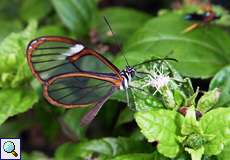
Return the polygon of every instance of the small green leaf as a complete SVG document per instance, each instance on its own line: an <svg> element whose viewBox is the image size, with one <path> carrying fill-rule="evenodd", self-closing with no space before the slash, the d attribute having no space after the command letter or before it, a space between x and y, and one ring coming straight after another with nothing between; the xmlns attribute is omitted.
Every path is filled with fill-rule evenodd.
<svg viewBox="0 0 230 160"><path fill-rule="evenodd" d="M218 101L218 106L225 107L226 107L230 106L230 75L229 77L230 73L230 66L228 66L224 68L217 73L212 80L209 87L209 90L212 90L216 88L219 88L221 93L219 103Z"/></svg>
<svg viewBox="0 0 230 160"><path fill-rule="evenodd" d="M65 114L63 118L64 118L64 122L75 134L79 139L85 138L85 128L81 127L80 125L80 121L81 119L88 109L84 108L80 108L82 109L76 109L68 110L66 114Z"/></svg>
<svg viewBox="0 0 230 160"><path fill-rule="evenodd" d="M118 156L114 158L110 159L113 160L153 160L154 157L153 154L145 154L141 153L137 154L139 153L133 153L135 154L130 154Z"/></svg>
<svg viewBox="0 0 230 160"><path fill-rule="evenodd" d="M174 109L176 107L176 103L174 97L174 95L172 91L168 86L165 86L161 88L161 90L162 100L166 108L170 109Z"/></svg>
<svg viewBox="0 0 230 160"><path fill-rule="evenodd" d="M38 97L36 93L32 90L29 90L25 88L16 88L14 89L2 89L0 92L0 100L1 104L0 111L0 124L1 124L8 118L15 115L26 111L32 107L37 101L38 103ZM23 90L27 90L26 92Z"/></svg>
<svg viewBox="0 0 230 160"><path fill-rule="evenodd" d="M94 140L82 142L78 144L65 144L58 148L57 152L55 153L55 157L57 160L60 159L60 160L64 158L71 159L73 159L77 157L83 157L81 158L89 157L93 154L91 153L97 153L103 156L103 155L111 158L112 157L119 155L131 153L147 153L151 152L151 145L145 143L141 141L137 141L132 139L127 138L123 138L119 137L121 138L105 138Z"/></svg>
<svg viewBox="0 0 230 160"><path fill-rule="evenodd" d="M176 104L176 108L177 108L181 107L184 101L184 97L182 95L180 90L176 90L173 92L173 96Z"/></svg>
<svg viewBox="0 0 230 160"><path fill-rule="evenodd" d="M185 146L191 149L196 150L197 150L203 147L203 145L206 141L205 137L202 136L202 135L195 133L191 133L193 134L188 135L184 141L183 144L183 146Z"/></svg>
<svg viewBox="0 0 230 160"><path fill-rule="evenodd" d="M186 151L190 153L188 154L191 154L191 159L194 160L201 160L202 156L204 153L204 148L203 147L201 148L196 150L188 148L185 148Z"/></svg>
<svg viewBox="0 0 230 160"><path fill-rule="evenodd" d="M20 16L23 20L27 21L33 19L39 20L44 17L50 12L52 8L51 4L49 0L32 0L34 1L28 0L22 0L20 10Z"/></svg>
<svg viewBox="0 0 230 160"><path fill-rule="evenodd" d="M134 120L133 113L133 112L127 107L123 110L122 111L119 115L116 125L116 127L117 127L125 123L126 123L130 122Z"/></svg>
<svg viewBox="0 0 230 160"><path fill-rule="evenodd" d="M200 112L204 114L206 112L212 109L216 106L218 101L219 101L220 95L220 90L216 88L217 89L211 90L213 91L205 92L204 94L199 100L197 106L197 110L201 111Z"/></svg>
<svg viewBox="0 0 230 160"><path fill-rule="evenodd" d="M158 141L157 149L160 153L167 157L173 158L174 156L175 158L178 153L180 147L177 141L177 135L179 135L180 134L178 130L181 122L182 116L178 113L174 111L165 110L161 109L154 109L144 112L136 112L135 117L136 121L142 132L148 140L150 142Z"/></svg>
<svg viewBox="0 0 230 160"><path fill-rule="evenodd" d="M76 32L79 38L79 36L85 35L88 33L92 26L94 22L94 18L96 17L97 13L96 3L95 0L64 0L66 1L60 0L52 0L52 2L57 13L64 24L72 31Z"/></svg>
<svg viewBox="0 0 230 160"><path fill-rule="evenodd" d="M202 133L201 130L199 123L196 119L196 113L194 108L193 107L189 107L187 110L185 118L184 117L181 129L181 134L185 136L187 136L191 134L196 133L200 134Z"/></svg>
<svg viewBox="0 0 230 160"><path fill-rule="evenodd" d="M201 27L191 32L184 34L181 33L185 28L191 25L191 22L184 21L184 15L177 13L169 13L152 19L146 23L143 27L130 37L128 41L124 46L124 52L130 64L137 64L146 60L152 57L164 57L173 50L173 54L169 57L177 58L178 62L171 62L174 66L181 74L185 76L206 78L212 76L221 68L226 65L230 63L230 58L229 54L230 46L230 38L227 33L215 26ZM124 65L123 57L121 56L116 59L115 64L120 67Z"/></svg>
<svg viewBox="0 0 230 160"><path fill-rule="evenodd" d="M218 160L228 160L229 159L230 147L230 141L229 141L225 143L223 151L218 155L217 154Z"/></svg>
<svg viewBox="0 0 230 160"><path fill-rule="evenodd" d="M230 108L220 108L212 110L211 111L207 113L202 117L200 121L202 129L204 133L205 134L214 135L214 138L213 138L204 145L206 155L216 155L220 153L223 150L225 142L229 141L230 137L229 131L230 129L230 118L229 120L230 114Z"/></svg>
<svg viewBox="0 0 230 160"><path fill-rule="evenodd" d="M125 42L130 36L132 34L146 22L150 17L150 15L144 13L133 9L117 7L113 7L111 8L105 8L107 9L101 11L100 13L101 17L105 16L108 20L111 26L113 31L116 35L118 40L122 42L121 43ZM114 37L108 34L109 30L109 29L102 17L101 20L99 20L96 28L99 32L100 39L103 41L108 42L114 42ZM135 18L135 20L131 21L131 20L134 16Z"/></svg>

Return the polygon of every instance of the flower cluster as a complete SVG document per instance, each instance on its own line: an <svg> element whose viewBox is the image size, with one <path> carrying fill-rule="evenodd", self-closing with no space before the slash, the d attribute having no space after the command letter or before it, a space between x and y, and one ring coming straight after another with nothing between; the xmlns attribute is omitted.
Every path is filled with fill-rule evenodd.
<svg viewBox="0 0 230 160"><path fill-rule="evenodd" d="M143 86L145 87L150 86L154 88L155 89L156 89L153 95L157 92L160 92L162 95L162 88L166 87L171 80L172 80L169 76L169 72L165 73L164 72L164 65L159 65L161 66L155 65L153 67L153 70L151 70L149 75L148 76L149 79L146 80L147 84Z"/></svg>

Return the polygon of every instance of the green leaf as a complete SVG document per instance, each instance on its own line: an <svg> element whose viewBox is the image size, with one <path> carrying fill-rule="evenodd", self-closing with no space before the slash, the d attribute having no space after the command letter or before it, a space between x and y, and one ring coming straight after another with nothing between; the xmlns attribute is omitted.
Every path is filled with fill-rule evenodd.
<svg viewBox="0 0 230 160"><path fill-rule="evenodd" d="M183 142L183 146L189 149L195 150L199 150L199 149L203 148L203 144L206 143L206 137L202 136L201 134L193 133L187 136L186 137L186 138Z"/></svg>
<svg viewBox="0 0 230 160"><path fill-rule="evenodd" d="M80 144L65 144L58 148L58 149L55 154L55 159L60 160L64 158L71 159L73 159L77 157L83 157L81 158L90 157L94 152L104 156L111 157L124 154L133 153L146 153L151 152L151 145L145 143L141 141L136 141L132 139L127 138L123 138L119 137L121 138L105 138L94 140L78 143Z"/></svg>
<svg viewBox="0 0 230 160"><path fill-rule="evenodd" d="M62 159L74 160L78 159L81 160L81 158L82 157L89 157L91 153L92 152L85 151L81 151L81 153L76 153L76 151L78 151L77 145L68 143L66 143L62 145L56 150L55 154L55 158L53 159L58 160L64 160ZM82 156L80 157L79 156L79 155Z"/></svg>
<svg viewBox="0 0 230 160"><path fill-rule="evenodd" d="M126 96L124 91L118 91L114 93L110 98L110 99L115 100L122 102L125 102L126 104Z"/></svg>
<svg viewBox="0 0 230 160"><path fill-rule="evenodd" d="M137 111L144 111L148 110L152 108L162 108L164 107L162 103L163 102L160 102L156 97L149 95L151 96L146 96L146 94L144 94L138 91L134 91L134 96L135 106Z"/></svg>
<svg viewBox="0 0 230 160"><path fill-rule="evenodd" d="M206 155L216 155L220 153L223 149L225 142L227 142L230 140L230 136L229 132L230 128L230 118L229 120L230 114L230 108L219 108L217 109L211 110L211 111L207 113L202 117L200 121L204 134L209 135L213 135L214 137L204 145Z"/></svg>
<svg viewBox="0 0 230 160"><path fill-rule="evenodd" d="M50 12L52 8L51 4L49 0L32 0L34 1L28 0L22 0L19 13L21 18L26 21L33 19L39 20L44 17Z"/></svg>
<svg viewBox="0 0 230 160"><path fill-rule="evenodd" d="M214 108L215 107L216 107L218 100L219 102L220 94L220 90L216 88L214 90L206 92L204 94L199 100L197 106L197 110L201 112L203 114L208 111Z"/></svg>
<svg viewBox="0 0 230 160"><path fill-rule="evenodd" d="M133 112L127 107L123 110L122 111L119 115L116 125L116 127L117 127L125 123L127 123L133 121L134 117L133 116Z"/></svg>
<svg viewBox="0 0 230 160"><path fill-rule="evenodd" d="M64 0L66 1L60 0L52 0L52 2L54 6L55 9L63 23L72 31L77 32L75 33L79 36L85 35L88 33L92 26L94 22L94 19L96 15L97 11L96 4L95 0Z"/></svg>
<svg viewBox="0 0 230 160"><path fill-rule="evenodd" d="M1 50L0 51L0 58L2 62L0 65L0 98L1 110L0 121L1 125L7 118L26 111L34 105L38 100L38 96L29 85L30 85L31 72L29 70L25 55L25 50L27 45L29 41L33 38L37 24L35 21L31 21L28 26L25 30L19 33L12 33L1 42L0 46Z"/></svg>
<svg viewBox="0 0 230 160"><path fill-rule="evenodd" d="M15 115L26 111L32 107L34 103L35 103L38 101L38 97L36 93L34 91L30 90L28 90L28 88L16 88L14 89L4 89L0 90L0 100L1 104L0 111L0 124L1 124L8 118ZM23 90L27 90L26 92Z"/></svg>
<svg viewBox="0 0 230 160"><path fill-rule="evenodd" d="M150 15L144 13L133 9L117 7L110 7L112 8L107 8L101 11L100 13L101 17L105 16L108 20L111 26L113 31L116 35L118 40L122 42L121 43L125 42L130 36L132 34L146 22L150 17ZM101 40L107 42L114 42L114 37L113 37L108 34L109 30L109 29L104 20L101 18L101 20L99 20L96 28L98 30L99 34ZM135 17L135 20L131 20L131 19Z"/></svg>
<svg viewBox="0 0 230 160"><path fill-rule="evenodd" d="M28 117L24 116L19 116L18 118L8 121L1 125L0 130L0 137L10 138L15 137L19 137L21 133L32 126L34 121L33 122L33 118L30 118L30 121L28 121ZM24 125L19 125L19 124L23 124Z"/></svg>
<svg viewBox="0 0 230 160"><path fill-rule="evenodd" d="M26 47L29 42L34 37L37 24L35 21L31 21L28 26L25 30L19 33L12 33L7 37L4 39L0 45L1 50L0 51L0 58L2 62L1 64L0 62L0 86L1 88L16 87L21 86L26 83L28 83L32 75L29 69L25 55L25 53Z"/></svg>
<svg viewBox="0 0 230 160"><path fill-rule="evenodd" d="M152 19L133 35L131 36L126 44L124 44L124 52L130 64L137 64L151 58L158 57L164 57L173 50L173 54L169 57L177 58L178 62L171 62L174 66L181 74L185 76L206 78L212 76L221 68L226 65L230 63L230 58L229 54L230 46L230 38L227 33L220 29L214 26L201 27L195 30L185 34L182 34L182 31L192 23L184 20L183 16L178 13L171 13ZM115 64L120 67L124 65L124 61L122 55L115 60Z"/></svg>
<svg viewBox="0 0 230 160"><path fill-rule="evenodd" d="M146 112L136 112L135 117L136 121L142 132L148 140L150 142L158 141L157 149L160 153L167 157L174 158L178 154L180 147L177 141L177 135L180 134L178 130L181 122L181 118L183 118L180 114L174 111L166 110L162 109L156 110L158 109L153 109Z"/></svg>
<svg viewBox="0 0 230 160"><path fill-rule="evenodd" d="M216 88L220 88L221 92L220 99L218 103L218 106L225 107L226 107L230 106L230 75L229 77L230 73L230 65L226 67L221 70L215 75L210 84L209 89L210 90L212 90Z"/></svg>
<svg viewBox="0 0 230 160"><path fill-rule="evenodd" d="M114 158L110 159L113 160L153 160L154 157L153 154L148 154L138 153L140 154L135 153L134 154L130 154L118 156Z"/></svg>
<svg viewBox="0 0 230 160"><path fill-rule="evenodd" d="M37 32L36 37L44 36L45 35L49 35L62 36L66 36L67 34L64 28L64 27L57 25L47 25L45 26L44 26L40 28L39 29Z"/></svg>
<svg viewBox="0 0 230 160"><path fill-rule="evenodd" d="M218 158L218 160L228 160L229 159L230 147L230 141L228 141L224 146L224 148L222 152L217 156Z"/></svg>
<svg viewBox="0 0 230 160"><path fill-rule="evenodd" d="M0 41L4 39L6 36L12 32L16 32L22 29L22 23L21 25L20 21L16 20L10 20L12 21L6 20L0 20L0 24L1 28L0 33Z"/></svg>
<svg viewBox="0 0 230 160"><path fill-rule="evenodd" d="M147 82L147 80L143 78L135 80L134 80L132 82L132 86L135 88L132 88L130 95L133 95L129 97L131 97L131 101L135 101L134 102L132 109L133 108L138 111L145 111L154 108L162 108L164 107L163 102L161 102L159 98L154 96L152 96L153 92L152 93L150 92L152 88L145 87L143 88L143 86L145 86ZM144 89L142 90L144 91L137 89L137 88ZM139 70L137 71L141 71L143 70ZM144 67L143 65L142 67Z"/></svg>
<svg viewBox="0 0 230 160"><path fill-rule="evenodd" d="M76 109L68 110L66 114L65 114L63 118L64 122L71 130L72 131L74 132L77 137L81 139L84 138L85 138L85 131L86 129L80 126L80 121L81 119L88 109L84 108L80 108L82 109Z"/></svg>

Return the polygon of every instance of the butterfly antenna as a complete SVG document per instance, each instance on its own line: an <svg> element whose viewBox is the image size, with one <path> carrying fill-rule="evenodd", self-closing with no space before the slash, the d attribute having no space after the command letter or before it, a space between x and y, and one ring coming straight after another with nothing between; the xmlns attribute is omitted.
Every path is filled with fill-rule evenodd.
<svg viewBox="0 0 230 160"><path fill-rule="evenodd" d="M125 60L127 65L130 66L127 60L127 59L123 53L121 48L118 42L117 37L115 37L115 33L114 33L110 24L107 18L104 16L104 20L105 22L109 28L110 32L111 32L113 37L114 37L115 40L118 45L120 52L121 50L122 56L123 56Z"/></svg>

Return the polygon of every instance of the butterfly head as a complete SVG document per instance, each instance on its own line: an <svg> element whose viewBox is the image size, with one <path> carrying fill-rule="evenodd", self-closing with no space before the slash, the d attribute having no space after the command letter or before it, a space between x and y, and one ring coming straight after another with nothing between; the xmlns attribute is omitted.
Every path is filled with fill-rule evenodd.
<svg viewBox="0 0 230 160"><path fill-rule="evenodd" d="M127 75L130 75L133 79L134 75L135 77L136 71L133 67L129 66L126 66L125 73L126 71Z"/></svg>

